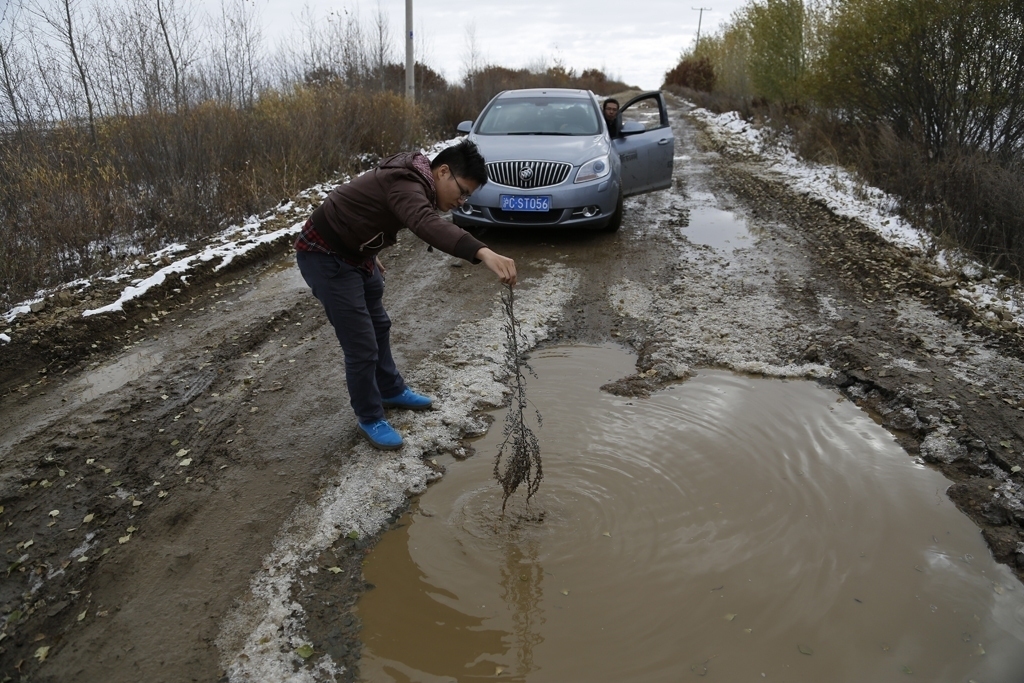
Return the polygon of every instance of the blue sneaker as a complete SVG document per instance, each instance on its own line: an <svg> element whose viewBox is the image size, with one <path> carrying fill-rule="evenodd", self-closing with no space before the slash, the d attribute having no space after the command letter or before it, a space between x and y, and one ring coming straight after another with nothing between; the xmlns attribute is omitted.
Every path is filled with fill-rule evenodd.
<svg viewBox="0 0 1024 683"><path fill-rule="evenodd" d="M395 450L401 448L403 444L402 436L384 419L374 422L366 424L359 422L358 425L359 432L376 448L384 450Z"/></svg>
<svg viewBox="0 0 1024 683"><path fill-rule="evenodd" d="M382 405L385 407L391 407L404 408L414 410L423 410L432 407L432 399L426 396L417 393L406 387L404 391L396 396L382 399Z"/></svg>

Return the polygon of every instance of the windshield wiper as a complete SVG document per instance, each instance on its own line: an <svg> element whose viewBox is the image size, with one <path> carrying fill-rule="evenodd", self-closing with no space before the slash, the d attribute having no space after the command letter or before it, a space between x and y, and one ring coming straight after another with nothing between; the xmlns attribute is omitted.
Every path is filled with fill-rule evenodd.
<svg viewBox="0 0 1024 683"><path fill-rule="evenodd" d="M558 132L511 132L507 135L546 135L565 136L569 136L573 135L572 133Z"/></svg>

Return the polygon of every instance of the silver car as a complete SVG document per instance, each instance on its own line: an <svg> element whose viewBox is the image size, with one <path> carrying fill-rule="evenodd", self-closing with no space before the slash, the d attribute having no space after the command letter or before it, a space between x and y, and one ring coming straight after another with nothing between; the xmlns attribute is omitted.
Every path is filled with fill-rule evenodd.
<svg viewBox="0 0 1024 683"><path fill-rule="evenodd" d="M596 95L588 91L567 89L527 89L502 92L492 99L476 121L463 121L457 128L477 144L486 161L489 183L478 189L462 207L453 211L453 222L464 228L489 226L591 228L615 231L621 226L624 197L670 187L674 154L673 135L661 92L647 92L633 98L620 107L620 136L611 138Z"/></svg>

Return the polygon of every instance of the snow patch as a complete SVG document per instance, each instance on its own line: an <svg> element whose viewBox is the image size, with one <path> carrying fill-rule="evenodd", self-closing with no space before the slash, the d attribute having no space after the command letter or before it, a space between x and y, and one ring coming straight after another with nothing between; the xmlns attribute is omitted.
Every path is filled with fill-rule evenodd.
<svg viewBox="0 0 1024 683"><path fill-rule="evenodd" d="M124 303L140 297L154 287L162 285L170 275L188 273L198 262L207 262L219 258L220 262L213 270L218 271L230 264L236 257L245 254L263 244L272 242L283 236L300 232L305 220L291 226L267 233L252 235L252 231L258 229L258 225L248 224L249 229L241 239L211 246L196 254L186 257L160 269L154 274L123 290L118 300L102 307L83 311L83 318L108 312L123 311ZM232 234L244 231L244 227L231 230Z"/></svg>
<svg viewBox="0 0 1024 683"><path fill-rule="evenodd" d="M921 442L920 449L922 456L929 461L948 464L967 455L966 448L948 435L949 428L941 428L931 433Z"/></svg>

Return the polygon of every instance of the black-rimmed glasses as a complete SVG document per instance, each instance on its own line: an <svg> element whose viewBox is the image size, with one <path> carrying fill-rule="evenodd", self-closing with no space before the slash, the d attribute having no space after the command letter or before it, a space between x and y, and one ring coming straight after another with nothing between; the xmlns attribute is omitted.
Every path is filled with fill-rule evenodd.
<svg viewBox="0 0 1024 683"><path fill-rule="evenodd" d="M451 175L460 192L459 200L463 202L467 201L473 193L465 190L461 185L453 172Z"/></svg>

